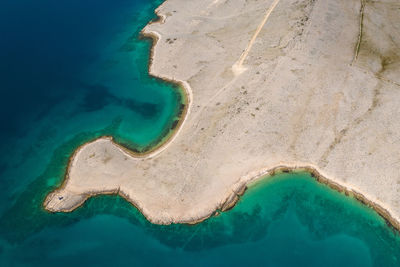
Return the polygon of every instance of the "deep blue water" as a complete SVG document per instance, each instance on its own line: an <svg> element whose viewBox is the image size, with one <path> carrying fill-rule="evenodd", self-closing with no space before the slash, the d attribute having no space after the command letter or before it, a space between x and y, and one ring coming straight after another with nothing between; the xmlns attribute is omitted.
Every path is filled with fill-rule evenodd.
<svg viewBox="0 0 400 267"><path fill-rule="evenodd" d="M400 266L400 237L375 212L352 199L318 184L308 174L291 174L279 175L253 186L234 209L195 226L180 225L158 226L149 224L135 208L121 198L114 196L99 197L88 201L85 206L70 214L49 214L42 209L41 204L45 195L61 182L69 157L76 147L99 136L112 135L120 142L139 151L147 150L168 133L178 113L182 97L177 88L149 76L147 72L150 42L139 38L139 32L147 22L154 18L153 10L160 4L161 0L61 0L57 1L3 0L0 4L0 116L1 120L0 167L0 266L66 266L71 264L105 266L138 265L216 266L231 265L311 266Z"/></svg>
<svg viewBox="0 0 400 267"><path fill-rule="evenodd" d="M10 0L1 2L0 15L0 72L1 94L0 102L1 130L1 151L8 151L0 158L1 192L8 192L0 198L12 197L43 172L50 161L53 153L58 146L75 138L84 132L89 140L99 135L112 135L122 142L139 150L145 150L160 138L171 125L181 101L179 91L164 83L150 77L147 72L150 42L138 38L139 32L146 23L154 17L154 9L160 1L139 1L127 0L107 1L81 0L57 1Z"/></svg>

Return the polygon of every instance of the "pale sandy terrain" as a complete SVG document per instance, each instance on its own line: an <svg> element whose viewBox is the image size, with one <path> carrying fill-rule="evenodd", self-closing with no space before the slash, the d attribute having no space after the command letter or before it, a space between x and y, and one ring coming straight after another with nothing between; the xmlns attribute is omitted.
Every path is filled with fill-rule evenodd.
<svg viewBox="0 0 400 267"><path fill-rule="evenodd" d="M184 82L189 104L185 119L178 132L162 147L144 157L136 157L112 142L111 138L102 138L80 147L71 160L64 185L48 196L44 204L49 211L72 211L92 195L103 193L120 193L139 208L148 219L154 223L193 222L209 217L216 210L233 203L245 184L251 180L265 175L278 166L294 167L309 166L331 181L350 191L355 190L380 207L387 210L395 221L400 219L400 4L397 0L368 1L348 0L168 0L156 11L163 19L146 27L143 32L159 39L154 48L151 73L157 76Z"/></svg>

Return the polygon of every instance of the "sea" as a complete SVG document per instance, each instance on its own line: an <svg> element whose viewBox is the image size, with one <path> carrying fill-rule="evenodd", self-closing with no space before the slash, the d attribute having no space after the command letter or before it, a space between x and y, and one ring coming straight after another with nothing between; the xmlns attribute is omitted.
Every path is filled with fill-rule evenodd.
<svg viewBox="0 0 400 267"><path fill-rule="evenodd" d="M100 196L89 199L83 206L70 213L48 213L41 207L45 196L62 182L70 156L77 147L100 136L113 136L118 143L139 152L147 151L166 139L176 124L184 98L178 87L148 75L149 55L152 41L140 36L141 29L150 21L156 19L154 11L162 0L1 0L0 5L0 152L0 266L257 266L400 266L400 234L373 210L354 199L317 182L308 172L283 173L262 179L252 184L234 208L195 225L177 224L162 226L149 223L136 208L119 196Z"/></svg>

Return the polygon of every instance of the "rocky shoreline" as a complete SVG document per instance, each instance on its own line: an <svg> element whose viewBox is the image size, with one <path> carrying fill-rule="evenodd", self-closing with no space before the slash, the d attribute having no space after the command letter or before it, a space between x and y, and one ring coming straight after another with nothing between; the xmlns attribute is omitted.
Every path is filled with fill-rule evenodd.
<svg viewBox="0 0 400 267"><path fill-rule="evenodd" d="M398 173L400 166L397 152L400 146L392 140L393 133L399 132L400 126L394 118L399 93L395 83L386 82L398 70L394 68L382 79L364 64L366 39L359 40L360 2L340 0L334 3L316 2L307 0L279 2L269 18L257 31L258 35L245 62L246 70L237 74L232 69L253 33L248 31L249 25L257 26L265 9L272 1L252 3L212 1L205 9L199 1L166 0L157 10L158 19L147 25L142 34L153 41L150 57L149 71L151 75L180 86L187 99L182 116L168 140L146 153L138 154L114 142L111 137L103 137L79 147L71 157L63 185L48 195L44 203L45 210L68 212L83 204L87 198L100 194L119 194L138 208L150 222L161 224L180 223L197 223L221 211L229 210L236 204L250 181L281 171L308 171L320 182L326 184L333 189L353 197L377 211L394 228L399 230L400 203ZM360 51L356 62L351 65L356 45ZM375 30L364 24L365 38L370 38L368 33ZM388 16L388 22L400 19ZM295 12L296 16L290 16L288 10ZM188 9L195 13L180 12ZM160 42L165 39L175 42Z"/></svg>

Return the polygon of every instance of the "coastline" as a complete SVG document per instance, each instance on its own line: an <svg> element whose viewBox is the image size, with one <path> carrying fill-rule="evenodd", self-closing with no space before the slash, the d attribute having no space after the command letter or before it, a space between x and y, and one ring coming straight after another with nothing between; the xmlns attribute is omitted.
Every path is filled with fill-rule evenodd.
<svg viewBox="0 0 400 267"><path fill-rule="evenodd" d="M191 221L173 222L176 223L181 223L190 225L194 225L202 222L214 216L218 216L221 212L225 212L234 208L240 199L246 192L249 186L254 183L264 179L273 179L276 174L283 173L308 173L319 183L327 186L332 190L336 191L345 195L344 197L352 197L362 204L372 209L381 217L386 221L387 225L400 234L400 222L394 218L386 208L370 200L362 193L348 186L341 184L334 180L324 177L314 166L286 166L280 165L275 167L259 171L257 175L242 180L238 183L234 185L230 189L233 193L228 195L223 202L208 214L201 215L197 218ZM98 192L88 192L83 200L72 207L70 209L62 210L62 212L71 212L84 205L89 198L101 195L118 195L123 198L135 208L138 209L147 220L156 224L167 225L172 223L159 223L154 221L151 216L145 213L143 208L120 189L114 190ZM44 209L50 212L54 212L46 208L46 205L51 197L52 192L47 195L47 196L43 203ZM67 172L62 184L59 189L65 188L69 174L69 166ZM68 161L72 162L75 156L81 147L87 144L87 143L77 148ZM113 142L111 137L100 137L90 142L94 142L99 139L108 138ZM115 145L119 146L116 142Z"/></svg>
<svg viewBox="0 0 400 267"><path fill-rule="evenodd" d="M153 72L153 60L155 56L155 52L154 48L161 38L159 34L155 32L146 32L143 28L140 32L139 38L147 39L151 40L151 45L148 60L148 72L150 76L176 86L179 88L179 92L183 98L181 101L178 114L178 123L174 126L172 130L169 130L167 135L156 141L157 143L147 151L143 153L135 153L131 150L115 142L119 147L133 156L139 158L150 158L155 156L167 148L169 144L173 142L178 135L186 120L190 112L193 96L192 90L190 86L186 81L178 80L171 77L158 75ZM154 13L156 17L148 23L145 27L152 24L162 24L165 22L166 16L159 13L159 10L167 0L162 3L155 9Z"/></svg>
<svg viewBox="0 0 400 267"><path fill-rule="evenodd" d="M228 193L223 202L218 205L212 212L205 212L208 214L200 214L198 218L191 221L172 222L175 223L183 223L194 224L202 222L219 211L226 211L234 207L249 184L259 179L271 178L275 174L281 172L299 172L304 171L308 172L314 177L317 182L327 185L333 190L343 193L347 196L353 197L363 204L373 209L394 229L400 232L400 223L389 211L389 209L380 204L373 202L370 197L363 193L354 186L344 184L339 181L322 174L318 168L312 165L302 165L298 162L299 165L280 165L249 174L244 177L240 178L238 182L234 184L228 189ZM124 153L129 154L132 158L137 160L153 158L165 150L176 139L182 128L191 110L193 95L192 90L189 83L163 75L156 74L153 70L153 63L155 55L155 47L157 43L161 38L161 35L153 31L146 33L142 30L141 35L152 40L152 44L149 57L149 75L169 83L176 85L182 90L182 94L185 98L186 104L176 127L156 145L148 151L141 153L137 153L114 141L112 137L104 136L84 144L76 149L69 161L67 170L62 185L57 190L65 188L68 181L71 164L79 152L83 147L100 139L105 139L110 141ZM86 200L90 197L102 194L118 194L129 202L134 206L151 222L163 224L171 224L161 222L157 219L151 217L140 204L123 191L119 190L86 192L85 198L75 206L62 212L70 212L84 204ZM157 18L155 21L151 21L148 25L156 23L162 24L165 20L165 16L158 13L159 9L165 2L155 11ZM46 198L43 203L45 209L51 211L46 207L52 197L53 191Z"/></svg>
<svg viewBox="0 0 400 267"><path fill-rule="evenodd" d="M139 38L151 40L152 43L149 55L149 61L148 72L150 76L177 87L182 98L179 109L178 113L178 123L170 127L166 130L167 134L163 136L158 140L155 140L155 145L152 146L151 143L149 149L142 152L136 152L121 144L115 141L113 137L110 137L113 141L114 144L127 153L136 158L150 158L155 156L160 153L167 148L170 143L176 138L186 119L188 114L190 113L190 108L193 97L192 96L192 92L190 86L187 82L178 80L172 78L155 75L152 71L153 60L154 54L154 47L161 37L156 33L152 32L148 33L141 31ZM163 23L165 17L160 16L156 13L159 19L151 22L148 24L157 23ZM173 124L176 119L171 123Z"/></svg>
<svg viewBox="0 0 400 267"><path fill-rule="evenodd" d="M143 152L136 152L115 141L113 136L103 136L96 138L77 147L69 158L67 165L67 169L60 186L55 190L49 192L43 201L42 206L46 211L50 211L46 207L54 192L60 189L64 189L69 179L69 171L73 161L76 156L81 149L88 144L95 142L101 139L108 139L122 151L137 159L143 159L153 157L165 150L168 146L176 138L186 119L189 113L193 97L193 94L189 84L185 81L178 80L168 77L154 74L152 70L154 54L155 54L154 48L161 37L157 32L150 32L146 33L143 28L137 38L147 39L151 41L151 45L148 60L148 73L150 76L177 87L183 99L181 101L178 113L178 122L174 127L167 129L168 133L160 138L160 140L156 140L156 144L148 150ZM87 192L86 197L74 207L62 211L65 212L71 212L85 203L88 198L99 195L119 195L125 199L142 213L143 213L142 209L131 200L128 195L119 190L109 190L111 191L93 192ZM165 0L160 6L155 9L154 14L157 16L145 26L158 23L163 24L166 17L163 15L158 13L159 8L167 1Z"/></svg>
<svg viewBox="0 0 400 267"><path fill-rule="evenodd" d="M387 209L380 205L370 200L362 193L353 188L339 183L333 179L325 178L314 166L286 166L280 165L264 171L260 171L260 174L242 182L232 187L231 189L233 193L225 199L224 203L215 209L212 213L192 222L184 222L188 224L195 224L200 223L218 213L228 211L234 208L237 203L240 199L240 197L244 195L249 187L254 183L264 179L273 179L275 174L284 173L301 173L303 172L308 173L319 183L327 186L332 190L336 191L345 195L344 197L352 197L362 204L374 210L378 215L384 219L388 226L400 234L400 225L399 221L395 219ZM130 202L136 207L137 206L128 200Z"/></svg>

